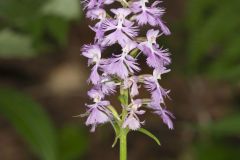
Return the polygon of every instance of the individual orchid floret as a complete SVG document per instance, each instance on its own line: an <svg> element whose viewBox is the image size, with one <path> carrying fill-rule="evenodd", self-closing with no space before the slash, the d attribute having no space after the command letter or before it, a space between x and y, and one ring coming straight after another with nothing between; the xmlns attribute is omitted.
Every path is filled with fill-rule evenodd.
<svg viewBox="0 0 240 160"><path fill-rule="evenodd" d="M85 116L87 115L88 117L86 121L86 126L91 125L92 127L91 131L94 132L96 127L98 124L102 124L107 122L110 121L111 113L105 108L111 104L109 103L111 102L102 100L104 97L104 96L101 91L94 88L88 92L88 95L93 99L94 103L95 104L87 104L85 105L89 108L87 111L83 116Z"/></svg>
<svg viewBox="0 0 240 160"><path fill-rule="evenodd" d="M97 86L102 92L104 95L110 95L116 92L116 89L117 85L112 78L105 73L101 76L101 80L100 82Z"/></svg>
<svg viewBox="0 0 240 160"><path fill-rule="evenodd" d="M99 46L97 45L84 45L81 50L82 51L82 55L88 58L89 58L89 62L88 64L96 63L100 61L101 57L101 50Z"/></svg>
<svg viewBox="0 0 240 160"><path fill-rule="evenodd" d="M129 108L127 108L128 112L129 112L123 124L123 128L126 128L127 127L132 130L136 130L140 128L142 123L143 125L144 123L145 122L141 122L137 115L142 115L146 112L143 110L139 110L139 109L142 105L141 100L136 100L132 102L133 103L129 105Z"/></svg>
<svg viewBox="0 0 240 160"><path fill-rule="evenodd" d="M95 87L88 91L88 96L94 100L94 102L97 102L104 98L104 94L103 93L99 88L95 86Z"/></svg>
<svg viewBox="0 0 240 160"><path fill-rule="evenodd" d="M117 19L115 20L108 20L103 23L103 26L104 32L111 32L110 34L106 35L102 43L103 46L108 46L117 43L124 47L128 42L132 41L132 39L138 35L138 27L134 26L134 23L129 21L129 20L124 19L132 12L128 9L121 8L117 9L113 9L111 10L115 15Z"/></svg>
<svg viewBox="0 0 240 160"><path fill-rule="evenodd" d="M95 43L98 43L100 45L104 37L104 31L102 27L103 22L105 21L107 16L106 14L107 14L105 10L100 8L98 9L93 9L88 11L87 13L87 17L93 20L98 19L99 21L94 25L96 26L90 26L90 27L95 33Z"/></svg>
<svg viewBox="0 0 240 160"><path fill-rule="evenodd" d="M88 58L89 58L88 63L88 65L92 65L92 64L94 65L92 69L92 71L90 75L89 82L90 80L93 84L97 84L98 83L100 79L100 74L99 76L98 70L101 64L101 50L99 46L97 45L85 45L84 47L83 45L82 51L82 55Z"/></svg>
<svg viewBox="0 0 240 160"><path fill-rule="evenodd" d="M154 68L158 68L158 69L163 67L169 64L170 64L171 60L170 61L168 50L166 49L159 48L159 47L156 42L156 40L159 35L159 30L154 30L152 29L147 32L147 41L140 43L138 47L147 57L147 63L150 67Z"/></svg>
<svg viewBox="0 0 240 160"><path fill-rule="evenodd" d="M162 88L158 82L158 81L161 77L161 74L168 72L165 70L160 71L156 69L153 72L153 76L146 77L144 81L145 87L150 91L152 100L150 104L150 108L151 107L154 109L159 109L160 105L160 104L164 104L164 98L168 96L169 91Z"/></svg>
<svg viewBox="0 0 240 160"><path fill-rule="evenodd" d="M132 11L136 14L133 18L134 19L135 19L140 26L144 25L149 24L152 26L160 26L160 27L162 31L165 35L170 35L171 33L168 28L164 23L161 18L165 12L165 11L163 8L157 7L160 2L161 1L156 1L150 6L152 7L148 7L147 8L146 3L149 3L149 0L137 0L139 1L134 1L131 6Z"/></svg>
<svg viewBox="0 0 240 160"><path fill-rule="evenodd" d="M131 56L127 54L137 45L134 43L130 42L126 44L126 46L121 50L123 51L122 54L118 55L113 55L113 57L109 59L109 64L106 65L106 67L104 67L106 72L113 75L116 75L123 79L127 78L129 74L133 74L136 72L140 71L140 67L139 69L137 61Z"/></svg>
<svg viewBox="0 0 240 160"><path fill-rule="evenodd" d="M107 122L111 120L110 119L109 116L110 118L109 112L105 107L109 105L110 103L107 101L99 101L94 104L88 105L86 105L89 109L86 114L88 115L88 117L86 123L87 126L90 125L92 126L91 132L94 132L96 127L98 124L102 124Z"/></svg>

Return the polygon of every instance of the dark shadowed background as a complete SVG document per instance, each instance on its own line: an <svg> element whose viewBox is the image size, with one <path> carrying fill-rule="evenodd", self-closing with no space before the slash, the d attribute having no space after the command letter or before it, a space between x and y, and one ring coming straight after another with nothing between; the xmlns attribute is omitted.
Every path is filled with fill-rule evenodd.
<svg viewBox="0 0 240 160"><path fill-rule="evenodd" d="M88 27L90 22L84 18L79 0L0 0L0 160L114 160L118 160L118 146L112 149L111 145L114 139L114 133L109 124L97 128L96 133L90 133L88 128L84 125L85 119L72 117L85 112L85 103L90 101L85 94L89 88L86 82L90 70L87 66L87 60L80 55L80 47L84 44L92 42L94 34ZM163 124L159 117L152 114L147 114L145 127L154 133L160 139L162 146L158 146L149 138L139 133L132 132L129 136L129 143L128 154L129 160L234 160L239 159L240 153L240 17L240 0L165 0L162 5L168 10L164 18L173 34L168 37L161 37L159 43L171 51L173 61L170 74L164 76L161 82L164 87L171 89L171 100L167 100L167 105L177 118L174 120L175 128L172 132ZM144 72L149 70L142 65Z"/></svg>

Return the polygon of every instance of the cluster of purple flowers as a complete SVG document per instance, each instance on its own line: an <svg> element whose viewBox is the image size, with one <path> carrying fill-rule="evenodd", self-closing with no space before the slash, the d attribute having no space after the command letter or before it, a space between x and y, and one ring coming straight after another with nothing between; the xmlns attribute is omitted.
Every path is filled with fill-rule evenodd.
<svg viewBox="0 0 240 160"><path fill-rule="evenodd" d="M82 55L88 58L88 65L93 67L88 81L93 84L93 88L88 93L89 97L93 100L94 104L87 104L88 110L84 115L88 116L86 124L92 126L91 131L94 131L97 125L118 120L118 117L114 116L111 109L108 109L111 105L109 101L103 100L108 96L117 92L118 88L122 88L129 91L130 103L122 106L126 112L121 128L128 128L131 130L138 130L144 122L139 120L139 116L143 115L146 109L150 109L156 114L160 116L169 129L173 129L173 124L171 118L174 118L173 114L166 110L164 100L168 95L169 91L163 88L158 82L161 78L161 75L170 71L167 67L171 62L168 50L160 47L157 43L157 38L163 34L167 35L171 34L169 30L162 20L162 17L165 12L160 6L161 2L157 0L152 3L148 0L83 0L84 9L87 17L95 22L95 25L90 27L95 33L95 39L93 44L85 45L81 48ZM137 75L141 68L137 61L137 57L141 54L146 56L146 64L154 70L152 74ZM121 53L113 53L110 58L103 58L102 55L105 49L112 45L119 45L122 49ZM151 99L139 99L135 98L139 95L139 89L142 84L151 94ZM142 37L140 34L140 30L143 26L150 29ZM117 6L118 4L118 8L111 9Z"/></svg>

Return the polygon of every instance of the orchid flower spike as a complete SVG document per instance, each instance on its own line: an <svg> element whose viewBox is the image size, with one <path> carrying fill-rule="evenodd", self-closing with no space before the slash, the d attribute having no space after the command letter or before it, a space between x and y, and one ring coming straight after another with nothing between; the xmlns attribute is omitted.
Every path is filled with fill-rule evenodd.
<svg viewBox="0 0 240 160"><path fill-rule="evenodd" d="M163 75L170 72L169 66L171 62L169 50L162 47L158 44L158 39L164 35L170 35L171 33L163 19L166 10L162 8L162 2L158 0L153 1L145 0L81 0L86 13L86 17L93 21L95 25L90 26L91 30L95 32L94 44L84 45L81 50L81 54L88 59L88 65L92 67L88 82L94 85L87 94L94 103L86 104L87 110L84 115L88 117L86 121L86 125L91 127L91 132L95 131L96 127L101 124L111 123L116 133L116 140L120 139L120 160L126 160L124 146L127 134L131 131L141 131L152 138L154 136L143 128L145 120L141 121L140 119L144 119L144 113L150 110L161 118L163 122L170 129L174 128L173 123L174 115L166 109L166 100L169 96L170 91L163 88L160 84ZM138 61L139 56L146 57L146 66L153 70L151 74L139 74L142 68ZM119 98L122 108L113 107L110 101L106 100L109 96L119 94ZM116 50L109 56L103 55L107 48L114 45L122 48L118 51ZM150 93L148 98L142 98L140 91L141 87ZM121 114L118 110L122 110Z"/></svg>

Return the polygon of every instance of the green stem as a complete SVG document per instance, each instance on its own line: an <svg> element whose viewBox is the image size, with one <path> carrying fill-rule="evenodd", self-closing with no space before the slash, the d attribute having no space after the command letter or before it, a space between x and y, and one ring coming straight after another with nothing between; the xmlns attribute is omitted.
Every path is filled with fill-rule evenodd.
<svg viewBox="0 0 240 160"><path fill-rule="evenodd" d="M119 139L120 137L120 160L127 160L127 134L124 128L123 130L122 128L121 133Z"/></svg>
<svg viewBox="0 0 240 160"><path fill-rule="evenodd" d="M120 127L120 138L119 136L120 142L120 160L127 160L127 138L128 130L129 129ZM121 85L120 92L121 98L121 102L124 106L122 110L122 114L121 121L120 125L122 126L124 122L127 115L127 111L125 107L128 106L128 97L129 99L128 95L129 93L128 89L124 89Z"/></svg>

